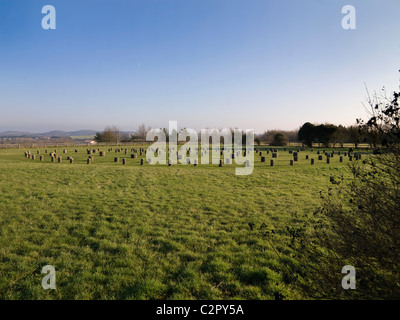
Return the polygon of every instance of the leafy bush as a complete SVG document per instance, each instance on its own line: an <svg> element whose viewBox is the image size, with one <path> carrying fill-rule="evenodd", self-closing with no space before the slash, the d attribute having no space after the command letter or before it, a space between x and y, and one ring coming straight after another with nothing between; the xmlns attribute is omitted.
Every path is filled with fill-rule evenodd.
<svg viewBox="0 0 400 320"><path fill-rule="evenodd" d="M381 142L386 148L384 153L373 155L350 166L353 174L353 180L348 182L336 177L331 177L332 186L326 194L320 194L324 202L309 221L314 231L298 235L299 241L295 242L296 259L304 266L293 275L299 278L298 283L309 297L318 298L392 299L400 299L400 270L398 266L400 259L400 134L399 106L400 94L395 92L392 99L368 99L373 111L371 119L366 122L358 121L363 132L372 132L378 136ZM341 280L344 276L341 271L344 265L352 265L356 270L356 290L344 290L341 285Z"/></svg>
<svg viewBox="0 0 400 320"><path fill-rule="evenodd" d="M286 146L288 144L288 140L287 136L281 133L276 133L273 139L272 145L277 146Z"/></svg>

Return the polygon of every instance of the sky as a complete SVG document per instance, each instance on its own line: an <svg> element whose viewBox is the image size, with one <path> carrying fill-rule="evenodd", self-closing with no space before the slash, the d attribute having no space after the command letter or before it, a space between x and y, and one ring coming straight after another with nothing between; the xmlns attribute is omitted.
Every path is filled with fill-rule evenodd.
<svg viewBox="0 0 400 320"><path fill-rule="evenodd" d="M114 125L123 130L135 130L142 123L152 127L168 127L168 120L176 120L180 128L231 128L254 129L257 134L270 129L296 130L305 122L351 125L358 118L367 116L362 103L366 98L365 83L370 91L380 90L384 85L389 92L399 88L400 68L400 0L394 0L168 0L0 0L0 131L17 130L36 132L55 130L101 129ZM53 5L56 11L56 30L42 29L42 7L46 5ZM342 29L342 8L351 4L356 10L356 30Z"/></svg>

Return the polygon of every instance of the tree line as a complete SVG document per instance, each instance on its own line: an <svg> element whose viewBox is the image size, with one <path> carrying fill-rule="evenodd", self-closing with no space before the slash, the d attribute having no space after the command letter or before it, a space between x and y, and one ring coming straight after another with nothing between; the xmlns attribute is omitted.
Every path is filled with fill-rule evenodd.
<svg viewBox="0 0 400 320"><path fill-rule="evenodd" d="M345 143L353 143L357 149L360 143L368 143L372 147L376 148L379 143L379 140L377 136L374 132L367 133L360 130L359 126L355 125L346 127L341 125L337 126L332 124L320 124L318 125L307 122L302 125L298 132L298 140L308 146L311 147L313 143L317 143L327 147L331 145L343 147Z"/></svg>
<svg viewBox="0 0 400 320"><path fill-rule="evenodd" d="M106 127L103 132L97 132L94 138L95 141L99 143L115 143L117 144L121 142L144 141L145 141L147 132L151 130L151 126L146 128L145 124L141 124L136 132L128 134L128 133L121 132L118 128L114 126L110 127L110 126Z"/></svg>
<svg viewBox="0 0 400 320"><path fill-rule="evenodd" d="M282 130L270 130L266 131L262 134L256 135L255 140L256 145L267 144L273 146L285 146L290 142L300 142L311 148L315 142L324 147L332 146L334 147L338 146L343 148L345 143L349 143L354 144L355 148L358 148L359 144L366 143L375 148L383 144L380 140L379 135L375 130L360 130L359 124L352 125L347 127L342 125L337 126L333 124L314 124L307 122L301 126L299 130L286 131Z"/></svg>
<svg viewBox="0 0 400 320"><path fill-rule="evenodd" d="M313 143L317 143L325 147L332 145L333 147L338 146L343 147L345 143L353 143L356 149L360 143L367 143L372 147L377 148L378 145L384 145L384 141L380 141L379 135L376 130L368 130L362 131L358 125L354 125L346 127L341 125L337 126L332 124L314 124L307 122L301 126L299 130L286 131L282 130L268 130L261 134L255 135L255 143L259 145L264 144L276 146L286 146L290 142L301 142L310 147ZM107 127L101 132L97 132L94 138L95 142L104 143L136 142L142 142L146 141L146 134L151 128L142 123L135 132L130 134L122 132L116 127ZM164 131L168 137L168 130L164 127Z"/></svg>

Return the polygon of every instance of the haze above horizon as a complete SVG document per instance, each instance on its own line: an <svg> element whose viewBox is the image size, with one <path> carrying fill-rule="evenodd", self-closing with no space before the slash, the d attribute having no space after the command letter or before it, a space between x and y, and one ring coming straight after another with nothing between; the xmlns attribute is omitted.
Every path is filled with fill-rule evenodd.
<svg viewBox="0 0 400 320"><path fill-rule="evenodd" d="M1 0L0 6L0 132L9 131L44 132L54 130L70 131L97 128L113 125L124 131L134 131L142 123L154 127L168 127L168 120L178 120L178 126L197 130L209 127L255 129L256 134L271 129L293 130L307 122L350 125L366 114L362 104L366 97L365 82L371 91L386 87L389 92L398 89L400 62L400 22L398 15L400 4L399 0L357 0L347 1L309 0L305 1L287 0L229 0L178 0L118 1ZM349 4L356 8L356 30L343 30L342 25L342 7ZM56 10L56 30L43 30L41 23L44 16L41 12L44 5L53 5Z"/></svg>

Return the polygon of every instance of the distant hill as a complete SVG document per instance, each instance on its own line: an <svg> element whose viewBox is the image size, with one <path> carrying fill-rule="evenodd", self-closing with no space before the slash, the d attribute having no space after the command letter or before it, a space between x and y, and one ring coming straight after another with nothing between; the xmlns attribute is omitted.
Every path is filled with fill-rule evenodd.
<svg viewBox="0 0 400 320"><path fill-rule="evenodd" d="M27 136L31 134L29 132L17 131L6 131L4 132L0 132L0 137L16 137Z"/></svg>
<svg viewBox="0 0 400 320"><path fill-rule="evenodd" d="M51 131L43 133L38 134L36 135L46 137L50 136L67 137L69 136L68 132L63 131L59 131L55 130L56 131Z"/></svg>
<svg viewBox="0 0 400 320"><path fill-rule="evenodd" d="M65 137L86 136L93 136L99 131L91 130L81 130L68 132L64 131L54 130L55 131L51 131L42 133L33 133L21 131L10 131L0 132L0 137L55 137L53 136L61 137Z"/></svg>
<svg viewBox="0 0 400 320"><path fill-rule="evenodd" d="M70 136L86 136L93 135L93 136L98 132L100 131L88 130L79 130L77 131L68 132Z"/></svg>
<svg viewBox="0 0 400 320"><path fill-rule="evenodd" d="M53 136L66 137L71 136L69 137L80 136L89 136L93 135L93 136L99 131L89 130L81 130L68 132L64 131L60 131L54 130L56 131L51 131L39 134L39 135L44 137Z"/></svg>
<svg viewBox="0 0 400 320"><path fill-rule="evenodd" d="M8 131L0 132L0 138L34 138L57 137L64 138L70 137L74 139L74 137L78 137L77 139L91 139L95 136L97 132L102 132L102 130L86 130L68 131L55 130L41 133L36 133L21 131ZM133 131L121 131L121 134L128 136L137 134Z"/></svg>

